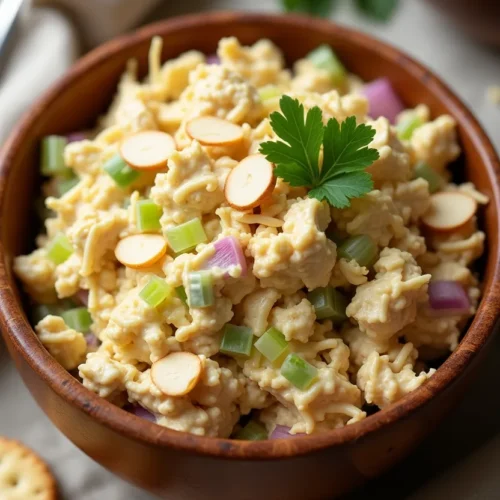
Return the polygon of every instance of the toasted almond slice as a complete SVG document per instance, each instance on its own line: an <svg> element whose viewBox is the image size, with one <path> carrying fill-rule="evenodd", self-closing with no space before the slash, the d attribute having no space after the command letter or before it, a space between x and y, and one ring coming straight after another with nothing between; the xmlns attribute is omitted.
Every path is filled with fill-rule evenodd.
<svg viewBox="0 0 500 500"><path fill-rule="evenodd" d="M159 131L142 131L128 137L122 142L120 149L120 154L126 163L131 167L140 170L157 170L166 168L169 157L175 151L176 147L175 141L169 134Z"/></svg>
<svg viewBox="0 0 500 500"><path fill-rule="evenodd" d="M189 136L193 139L197 140L200 144L210 146L226 146L235 144L239 142L243 139L243 131L241 127L226 120L215 117L207 116L195 117L187 123L186 130Z"/></svg>
<svg viewBox="0 0 500 500"><path fill-rule="evenodd" d="M236 216L237 220L243 223L250 224L255 224L262 225L270 227L280 227L284 225L284 221L277 218L263 215L259 214L245 213L241 213L243 214Z"/></svg>
<svg viewBox="0 0 500 500"><path fill-rule="evenodd" d="M202 370L202 364L200 358L195 354L188 352L174 352L153 363L151 370L151 377L155 385L165 394L169 396L182 396L190 392L196 385L200 377Z"/></svg>
<svg viewBox="0 0 500 500"><path fill-rule="evenodd" d="M477 209L477 202L471 197L460 192L440 192L432 195L430 207L421 220L430 230L446 232L455 230L466 224L474 215Z"/></svg>
<svg viewBox="0 0 500 500"><path fill-rule="evenodd" d="M248 156L244 159L235 167L231 171L226 179L224 191L227 202L234 208L241 210L246 210L257 206L264 200L270 196L276 184L276 179L273 172L273 166L263 155L257 154Z"/></svg>
<svg viewBox="0 0 500 500"><path fill-rule="evenodd" d="M126 237L119 241L115 248L115 255L118 261L129 268L138 269L148 267L155 263L166 253L167 243L163 236L156 234L138 234Z"/></svg>

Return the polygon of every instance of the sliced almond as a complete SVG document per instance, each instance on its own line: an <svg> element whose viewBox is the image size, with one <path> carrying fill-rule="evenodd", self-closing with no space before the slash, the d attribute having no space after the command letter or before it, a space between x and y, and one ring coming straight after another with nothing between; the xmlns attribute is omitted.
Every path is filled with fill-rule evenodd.
<svg viewBox="0 0 500 500"><path fill-rule="evenodd" d="M200 377L202 370L202 364L200 358L195 354L188 352L174 352L153 363L151 370L151 378L160 391L169 396L182 396L190 392L196 385Z"/></svg>
<svg viewBox="0 0 500 500"><path fill-rule="evenodd" d="M439 192L431 196L431 201L429 209L423 217L422 222L431 230L444 232L453 231L463 226L472 219L477 209L477 202L471 197L460 192Z"/></svg>
<svg viewBox="0 0 500 500"><path fill-rule="evenodd" d="M243 131L241 127L226 120L215 117L205 116L192 119L186 124L186 131L191 138L197 140L200 144L210 146L224 146L233 145L239 142L243 139Z"/></svg>
<svg viewBox="0 0 500 500"><path fill-rule="evenodd" d="M273 166L263 155L257 154L248 156L244 159L235 167L231 171L226 179L224 191L227 202L234 208L241 210L246 210L257 206L272 194L276 181L273 171Z"/></svg>
<svg viewBox="0 0 500 500"><path fill-rule="evenodd" d="M176 148L175 140L169 134L159 131L143 131L130 136L123 141L120 148L120 154L124 160L130 167L140 170L158 170L166 168L168 160Z"/></svg>
<svg viewBox="0 0 500 500"><path fill-rule="evenodd" d="M115 255L118 261L127 267L135 269L139 269L148 267L152 265L165 255L167 248L167 243L163 236L156 234L138 234L126 237L119 241L115 248Z"/></svg>

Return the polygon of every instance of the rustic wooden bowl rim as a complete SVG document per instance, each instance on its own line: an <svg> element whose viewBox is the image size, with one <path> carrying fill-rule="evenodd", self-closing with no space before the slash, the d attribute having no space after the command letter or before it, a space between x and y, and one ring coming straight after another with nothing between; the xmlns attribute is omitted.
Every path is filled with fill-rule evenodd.
<svg viewBox="0 0 500 500"><path fill-rule="evenodd" d="M488 273L493 273L475 317L460 345L449 357L428 382L396 403L358 423L322 434L270 441L250 442L200 437L167 429L136 417L111 404L85 388L52 358L38 340L23 313L23 308L12 289L11 274L7 268L9 260L0 242L0 318L13 345L51 389L65 400L109 428L138 441L161 447L168 447L187 452L222 458L251 459L276 459L296 456L357 440L406 417L454 382L486 343L500 314L500 255L489 255ZM105 63L118 52L156 35L175 36L175 32L199 28L207 24L230 23L236 20L251 24L263 22L284 24L291 27L309 25L322 32L337 31L347 43L356 44L369 52L381 52L419 79L424 74L427 82L432 83L432 91L469 125L469 134L481 154L490 178L500 178L500 164L492 144L472 114L444 83L422 65L399 50L372 37L327 21L292 15L287 16L228 12L216 12L191 15L174 18L149 25L131 34L125 35L103 45L81 59L47 92L43 95L15 127L0 154L0 213L4 214L5 189L14 158L22 145L25 133L59 93L86 72ZM492 187L494 208L500 213L500 191L497 181Z"/></svg>

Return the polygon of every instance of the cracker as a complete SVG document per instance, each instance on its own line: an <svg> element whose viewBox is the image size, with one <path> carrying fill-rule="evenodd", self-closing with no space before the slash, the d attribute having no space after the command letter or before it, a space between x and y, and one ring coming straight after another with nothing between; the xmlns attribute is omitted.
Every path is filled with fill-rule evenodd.
<svg viewBox="0 0 500 500"><path fill-rule="evenodd" d="M31 450L19 442L5 438L0 437L0 500L56 500L56 486L55 481L46 464Z"/></svg>

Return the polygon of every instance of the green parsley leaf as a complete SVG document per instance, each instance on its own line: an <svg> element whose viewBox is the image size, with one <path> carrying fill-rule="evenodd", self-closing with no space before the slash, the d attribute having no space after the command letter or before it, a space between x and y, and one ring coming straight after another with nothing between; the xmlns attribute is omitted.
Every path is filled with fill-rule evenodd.
<svg viewBox="0 0 500 500"><path fill-rule="evenodd" d="M356 117L352 116L346 119L341 125L335 118L330 119L325 129L323 144L324 144L324 152L323 167L321 171L321 181L324 182L342 173L346 173L360 170L364 170L377 160L379 156L377 150L366 147L373 139L375 135L375 131L372 127L362 124L356 126Z"/></svg>
<svg viewBox="0 0 500 500"><path fill-rule="evenodd" d="M309 191L308 196L321 200L326 199L329 204L337 208L345 208L350 206L350 199L360 197L367 193L373 189L373 183L370 173L358 171L360 172L353 172L335 177L323 183Z"/></svg>
<svg viewBox="0 0 500 500"><path fill-rule="evenodd" d="M260 151L268 160L276 165L275 175L282 178L292 186L302 186L310 188L308 195L321 200L325 199L333 206L340 208L349 206L351 198L362 196L374 188L371 175L364 170L379 158L378 151L367 147L375 135L375 129L364 124L356 125L356 120L354 116L348 118L341 124L332 117L324 127L320 108L314 106L305 114L303 105L297 100L285 95L280 100L281 114L277 112L271 113L271 126L281 141L268 141L261 144ZM323 146L323 163L320 169L319 160L322 144Z"/></svg>
<svg viewBox="0 0 500 500"><path fill-rule="evenodd" d="M378 21L384 22L389 20L394 13L398 5L398 0L356 0L356 4L359 10L368 16Z"/></svg>
<svg viewBox="0 0 500 500"><path fill-rule="evenodd" d="M314 106L307 114L306 120L304 122L304 106L296 100L284 94L280 100L280 108L283 113L273 112L270 117L271 126L276 133L284 142L266 142L262 144L260 150L267 158L271 162L277 165L279 169L275 174L281 176L280 172L285 172L293 170L289 181L293 186L314 186L319 178L319 154L323 138L324 130L321 109ZM284 166L294 164L294 169Z"/></svg>
<svg viewBox="0 0 500 500"><path fill-rule="evenodd" d="M328 17L331 13L337 2L336 0L282 0L283 2L284 9L289 12L299 12L321 17Z"/></svg>

